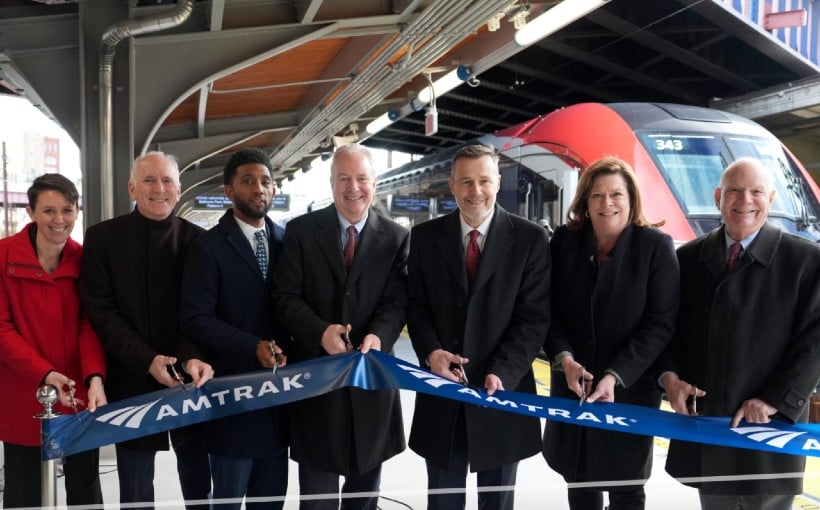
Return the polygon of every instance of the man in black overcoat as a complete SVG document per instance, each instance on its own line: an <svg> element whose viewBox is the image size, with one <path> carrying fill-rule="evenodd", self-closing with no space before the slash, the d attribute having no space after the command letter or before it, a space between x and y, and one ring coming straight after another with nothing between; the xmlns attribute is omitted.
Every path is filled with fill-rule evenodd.
<svg viewBox="0 0 820 510"><path fill-rule="evenodd" d="M451 214L413 227L408 272L409 289L408 328L419 362L449 380L460 381L488 394L501 390L535 393L532 364L548 331L550 314L550 253L545 229L507 212L494 202L500 186L497 154L489 147L474 145L461 148L453 158L450 186L459 208ZM427 395L417 394L409 447L426 459L429 490L455 489L428 494L428 510L453 510L465 507L464 487L468 469L478 472L478 486L489 490L479 492L479 508L512 510L517 461L540 452L540 420Z"/></svg>
<svg viewBox="0 0 820 510"><path fill-rule="evenodd" d="M681 273L682 300L676 333L663 359L661 380L674 411L685 414L693 413L691 397L697 393L697 412L707 416L732 416L731 427L755 427L775 421L790 423L806 421L809 403L820 374L820 246L784 232L766 221L775 195L773 171L755 159L740 159L727 168L714 195L725 225L677 249ZM727 508L791 510L794 494L801 494L805 457L677 441L671 441L666 471L698 489L704 510L722 510Z"/></svg>
<svg viewBox="0 0 820 510"><path fill-rule="evenodd" d="M282 250L274 276L275 313L294 338L288 354L289 363L360 349L363 353L373 349L390 352L405 322L406 294L406 263L410 236L407 230L370 209L375 187L375 175L370 151L362 145L347 145L336 150L331 165L332 205L290 221L287 226ZM376 510L382 462L404 450L405 444L399 396L396 390L375 391L352 388L345 388L295 403L289 410L291 458L299 463L300 495L331 495L323 498L301 500L300 509L339 509L339 475L346 477L342 488L343 508ZM368 493L356 499L344 496L355 492Z"/></svg>
<svg viewBox="0 0 820 510"><path fill-rule="evenodd" d="M214 374L211 366L201 361L196 351L188 350L180 333L179 304L183 262L190 244L204 230L173 213L180 196L179 170L174 157L158 152L152 152L135 159L128 184L129 195L137 204L133 212L103 222L88 228L84 240L84 257L79 285L80 295L90 321L106 352L108 371L105 390L111 402L179 385L167 367L177 363L177 357L185 361L185 369L199 386ZM145 503L153 509L154 493L154 466L156 450L168 450L168 433L161 433L117 444L116 448L120 503ZM203 500L209 497L211 486L208 458L195 427L173 430L170 435L175 450L183 497L187 500Z"/></svg>

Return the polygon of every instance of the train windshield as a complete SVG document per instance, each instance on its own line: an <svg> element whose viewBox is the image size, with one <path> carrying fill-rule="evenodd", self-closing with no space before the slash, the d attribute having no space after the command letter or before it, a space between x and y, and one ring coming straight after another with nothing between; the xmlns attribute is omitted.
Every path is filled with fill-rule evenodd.
<svg viewBox="0 0 820 510"><path fill-rule="evenodd" d="M817 221L818 206L797 168L792 163L776 140L759 137L726 135L684 134L643 134L641 138L658 165L688 217L717 216L714 198L714 190L718 185L723 170L730 162L742 157L755 157L774 170L776 191L775 201L770 211L770 217L778 217L796 221L804 224Z"/></svg>

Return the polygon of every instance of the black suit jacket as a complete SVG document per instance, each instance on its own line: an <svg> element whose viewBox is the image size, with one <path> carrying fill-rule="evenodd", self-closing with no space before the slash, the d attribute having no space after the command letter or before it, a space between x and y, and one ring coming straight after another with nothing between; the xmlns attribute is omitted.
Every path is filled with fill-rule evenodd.
<svg viewBox="0 0 820 510"><path fill-rule="evenodd" d="M185 357L192 354L183 352L179 324L179 299L183 262L191 243L204 229L173 215L161 221L148 220L137 211L88 227L84 240L84 254L80 282L80 294L91 323L106 352L108 372L105 388L110 402L164 388L148 372L152 360L158 354ZM159 434L131 441L130 446L147 449L168 449L167 434Z"/></svg>
<svg viewBox="0 0 820 510"><path fill-rule="evenodd" d="M405 322L406 294L406 264L409 242L407 230L371 210L359 238L353 263L348 273L344 266L338 219L335 205L294 219L287 225L283 249L274 277L276 313L295 339L288 361L308 360L326 355L321 346L321 336L329 324L352 324L351 341L357 348L366 334L373 333L380 338L383 352L391 352ZM289 409L291 452L292 459L325 471L346 475L358 468L359 473L367 472L405 448L399 396L397 391L369 391L353 389L342 389L309 400L298 402ZM355 448L356 466L350 464L350 449Z"/></svg>
<svg viewBox="0 0 820 510"><path fill-rule="evenodd" d="M284 230L265 217L269 249L267 279L263 278L252 247L238 225L232 210L228 210L215 227L199 237L189 249L183 273L181 305L181 320L183 332L191 341L205 350L217 376L233 375L262 369L256 358L256 349L259 339L274 340L286 351L290 339L273 314L271 279L280 252ZM221 419L207 424L206 430L208 451L223 456L245 458L271 456L286 448L286 435L280 419L281 409L275 407Z"/></svg>
<svg viewBox="0 0 820 510"><path fill-rule="evenodd" d="M791 422L807 421L809 402L820 377L820 250L817 244L784 232L767 222L731 271L727 272L724 226L678 248L682 293L680 313L675 334L666 355L664 369L674 370L682 379L705 390L707 394L697 402L706 416L732 416L746 399L758 398L778 409L773 419ZM779 477L780 473L804 473L805 457L752 450L697 444L672 440L665 469L675 477L739 476L741 480L701 483L700 490L714 494L798 494L802 492L802 477ZM763 478L750 476L761 474L775 474Z"/></svg>
<svg viewBox="0 0 820 510"><path fill-rule="evenodd" d="M414 227L408 265L410 297L408 313L408 329L420 363L425 363L430 352L440 348L470 358L465 370L472 385L483 388L485 377L489 372L499 376L506 390L535 393L532 365L549 327L550 258L547 235L544 229L497 206L485 243L475 281L468 286L459 215L459 211ZM505 465L540 452L540 424L538 419L464 404L469 460L472 470L479 471ZM410 438L411 449L443 468L449 468L452 440L461 404L440 398L418 394Z"/></svg>

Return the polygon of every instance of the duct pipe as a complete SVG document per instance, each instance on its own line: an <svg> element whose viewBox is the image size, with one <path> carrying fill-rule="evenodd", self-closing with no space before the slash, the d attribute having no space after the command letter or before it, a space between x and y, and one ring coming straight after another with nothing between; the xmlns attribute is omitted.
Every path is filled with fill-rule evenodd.
<svg viewBox="0 0 820 510"><path fill-rule="evenodd" d="M101 221L114 217L113 164L112 96L113 64L117 45L123 40L133 36L160 31L177 26L186 21L192 12L194 0L179 0L175 8L166 13L121 21L111 26L103 33L101 41L99 72L99 106L100 152L101 208Z"/></svg>

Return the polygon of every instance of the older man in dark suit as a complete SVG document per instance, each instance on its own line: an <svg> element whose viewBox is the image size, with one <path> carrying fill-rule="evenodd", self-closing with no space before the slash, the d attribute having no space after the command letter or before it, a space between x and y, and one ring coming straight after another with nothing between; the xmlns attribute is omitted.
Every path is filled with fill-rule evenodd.
<svg viewBox="0 0 820 510"><path fill-rule="evenodd" d="M820 377L820 246L784 232L766 222L775 194L773 171L755 159L740 159L726 168L714 196L725 225L679 248L682 295L677 330L663 361L662 382L676 413L691 414L691 396L697 394L697 411L706 416L732 416L732 427L765 424L773 420L789 422L807 421L809 401ZM801 494L805 459L801 456L672 441L666 465L667 472L698 488L704 510L741 509L791 510L794 494Z"/></svg>
<svg viewBox="0 0 820 510"><path fill-rule="evenodd" d="M453 158L450 187L459 209L446 216L414 227L408 265L410 305L408 311L408 329L419 361L443 377L484 389L490 394L500 389L536 393L531 365L549 328L550 260L547 234L543 228L508 213L494 202L500 186L498 158L492 148L474 144L460 149ZM428 494L428 510L453 510L465 507L464 491L468 467L478 473L479 496L479 508L512 510L517 461L540 452L540 424L537 419L418 394L409 446L426 459L429 490L451 489Z"/></svg>
<svg viewBox="0 0 820 510"><path fill-rule="evenodd" d="M219 375L231 375L262 369L256 357L258 347L271 362L284 362L282 350L289 342L289 338L272 313L271 280L284 231L267 217L275 191L269 157L258 149L243 149L233 154L224 169L223 180L226 196L234 203L215 227L198 238L190 247L183 273L181 308L182 328L191 341L205 350ZM221 419L207 424L206 431L207 447L210 454L214 487L215 508L239 510L243 497L261 498L245 504L250 509L279 509L283 507L288 477L286 436L280 418L282 409L270 408Z"/></svg>
<svg viewBox="0 0 820 510"><path fill-rule="evenodd" d="M336 150L331 165L331 181L334 203L328 207L293 220L287 226L283 249L274 278L276 314L293 336L294 343L288 355L290 361L298 361L347 352L352 349L391 351L405 322L406 292L406 263L409 241L408 231L370 209L376 183L371 154L364 146L348 145ZM339 390L297 403L289 409L291 457L299 463L299 482L301 495L331 495L301 500L300 509L339 509L339 474L344 476L342 509L376 509L382 462L405 449L399 394L396 390L370 391L352 388ZM345 496L354 492L368 493L355 498Z"/></svg>
<svg viewBox="0 0 820 510"><path fill-rule="evenodd" d="M105 390L111 402L179 384L168 371L168 365L177 363L177 357L184 357L179 322L179 298L184 258L192 241L203 232L201 228L175 215L174 210L180 196L179 170L175 159L163 153L151 152L135 160L128 184L129 196L137 203L134 211L91 227L86 231L83 261L79 287L83 305L106 353L108 372ZM154 492L153 482L156 450L168 450L168 433L160 433L116 445L120 503L146 503L148 508L153 508ZM182 493L186 500L203 500L209 497L211 485L208 457L194 429L187 428L172 431L170 435L176 453ZM213 375L213 369L189 351L190 359L186 360L185 368L199 386Z"/></svg>

